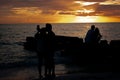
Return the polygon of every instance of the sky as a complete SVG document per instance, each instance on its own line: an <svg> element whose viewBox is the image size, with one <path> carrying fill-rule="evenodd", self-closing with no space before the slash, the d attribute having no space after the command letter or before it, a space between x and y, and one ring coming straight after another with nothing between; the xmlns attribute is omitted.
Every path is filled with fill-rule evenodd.
<svg viewBox="0 0 120 80"><path fill-rule="evenodd" d="M18 23L77 23L102 22L120 22L120 0L0 0L0 24Z"/></svg>

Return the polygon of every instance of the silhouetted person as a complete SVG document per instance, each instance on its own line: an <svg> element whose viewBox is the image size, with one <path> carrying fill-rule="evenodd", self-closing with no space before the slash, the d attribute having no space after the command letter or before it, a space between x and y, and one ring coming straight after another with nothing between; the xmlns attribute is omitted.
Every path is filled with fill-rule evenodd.
<svg viewBox="0 0 120 80"><path fill-rule="evenodd" d="M94 36L95 25L92 25L90 31L89 29L85 37L85 43L93 43L93 37L94 39L93 35Z"/></svg>
<svg viewBox="0 0 120 80"><path fill-rule="evenodd" d="M48 23L46 24L47 36L47 50L45 62L45 74L46 76L50 76L54 78L55 76L55 68L54 57L54 53L55 49L54 51L55 45L55 34L52 30L52 25Z"/></svg>
<svg viewBox="0 0 120 80"><path fill-rule="evenodd" d="M38 24L36 30L37 28L37 32L40 32L40 26Z"/></svg>
<svg viewBox="0 0 120 80"><path fill-rule="evenodd" d="M42 29L37 28L37 30L39 30L35 35L36 43L36 47L37 45L36 49L38 60L38 64L39 76L40 80L43 76L42 75L42 67L44 63L43 63L45 58L46 48L46 29L44 28L40 28Z"/></svg>
<svg viewBox="0 0 120 80"><path fill-rule="evenodd" d="M95 43L99 43L100 39L101 41L102 36L98 28L95 28L94 35L94 41Z"/></svg>
<svg viewBox="0 0 120 80"><path fill-rule="evenodd" d="M36 41L40 36L40 26L38 24L36 28L37 31L34 37L35 37Z"/></svg>

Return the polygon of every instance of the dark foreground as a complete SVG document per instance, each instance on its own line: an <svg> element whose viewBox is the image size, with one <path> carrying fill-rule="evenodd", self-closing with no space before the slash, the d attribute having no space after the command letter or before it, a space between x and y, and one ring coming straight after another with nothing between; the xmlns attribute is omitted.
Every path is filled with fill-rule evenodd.
<svg viewBox="0 0 120 80"><path fill-rule="evenodd" d="M68 58L62 57L61 59L61 63L63 64L55 64L56 68L55 72L56 76L54 79L48 78L42 80L120 80L120 72L118 71L112 71L117 68L112 68L112 64L89 64L91 65L86 64L82 65L84 64L79 65L72 62L71 62L70 58ZM21 67L23 66L19 67L19 66L14 68L0 69L0 80L41 80L38 77L38 72L37 65L35 66L27 66ZM62 59L63 58L65 59ZM62 63L63 62L65 63Z"/></svg>
<svg viewBox="0 0 120 80"><path fill-rule="evenodd" d="M65 73L56 73L56 78L53 80L120 80L120 76L119 76L120 74L119 73L107 72L79 72L81 71L77 72ZM39 80L38 75L38 71L36 67L26 67L28 68L23 68L9 69L5 71L0 72L0 80ZM46 79L49 80L51 79ZM3 75L5 76L2 76Z"/></svg>
<svg viewBox="0 0 120 80"><path fill-rule="evenodd" d="M61 63L63 64L57 64L55 65L56 67L55 73L56 75L55 79L47 78L42 80L120 80L120 76L119 67L114 65L114 68L113 65L109 63L105 64L98 64L96 61L96 64L89 64L83 63L85 64L80 64L72 63L74 62L70 60L72 59L70 58L63 57L66 59L61 59ZM41 80L38 77L38 72L37 65L35 66L31 66L21 67L23 66L14 68L3 69L0 69L0 80Z"/></svg>
<svg viewBox="0 0 120 80"><path fill-rule="evenodd" d="M71 72L72 68L69 72L68 70L68 73L57 76L56 76L55 80L120 80L120 69L119 62L120 44L120 40L111 40L108 44L108 41L106 40L101 40L100 43L96 44L86 44L82 38L75 37L61 36L56 36L56 46L55 50L58 51L60 51L62 56L66 57L69 61L68 63L67 61L67 65L71 66L74 65L78 66L78 68L82 68L82 70L72 71ZM33 37L27 37L24 46L25 49L31 51L35 51L35 46L34 42L35 42ZM114 55L114 59L112 58ZM64 60L63 63L64 65Z"/></svg>

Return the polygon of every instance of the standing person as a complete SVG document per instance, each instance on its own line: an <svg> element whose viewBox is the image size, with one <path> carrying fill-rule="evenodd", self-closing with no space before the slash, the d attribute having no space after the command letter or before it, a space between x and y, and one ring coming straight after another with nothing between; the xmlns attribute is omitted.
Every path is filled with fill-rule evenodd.
<svg viewBox="0 0 120 80"><path fill-rule="evenodd" d="M39 78L42 79L43 78L42 74L42 70L43 62L45 57L46 49L46 29L45 28L41 28L41 29L37 27L37 31L39 31L35 34L36 44L37 48L36 46L36 51L38 59L38 64Z"/></svg>
<svg viewBox="0 0 120 80"><path fill-rule="evenodd" d="M37 53L38 46L38 42L40 38L40 27L41 26L37 25L36 30L37 31L34 36L35 40L35 50Z"/></svg>
<svg viewBox="0 0 120 80"><path fill-rule="evenodd" d="M52 25L48 23L46 24L47 36L47 51L45 61L45 75L48 77L49 76L53 78L55 77L55 69L54 56L55 40L55 34L52 30Z"/></svg>
<svg viewBox="0 0 120 80"><path fill-rule="evenodd" d="M102 36L98 28L95 28L94 35L94 41L95 43L99 43L99 42L102 37Z"/></svg>
<svg viewBox="0 0 120 80"><path fill-rule="evenodd" d="M40 26L38 24L36 28L37 31L34 37L35 37L36 41L39 37L40 33Z"/></svg>
<svg viewBox="0 0 120 80"><path fill-rule="evenodd" d="M38 33L39 31L40 33L40 25L37 25L37 29L36 27Z"/></svg>
<svg viewBox="0 0 120 80"><path fill-rule="evenodd" d="M91 29L89 29L85 37L85 43L93 43L94 34L95 26L95 25L91 25Z"/></svg>

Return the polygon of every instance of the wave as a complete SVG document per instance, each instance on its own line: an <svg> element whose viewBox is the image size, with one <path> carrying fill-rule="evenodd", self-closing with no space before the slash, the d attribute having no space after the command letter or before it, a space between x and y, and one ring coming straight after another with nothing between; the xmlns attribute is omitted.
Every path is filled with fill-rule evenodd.
<svg viewBox="0 0 120 80"><path fill-rule="evenodd" d="M12 61L9 61L9 60L6 62L1 62L0 65L0 69L12 68L21 67L31 67L39 65L38 64L38 60L36 56L24 56L26 57L21 57L23 58L19 60L14 61L16 60ZM71 63L71 60L63 56L61 56L61 55L58 50L55 54L54 61L55 59L55 64L64 64ZM24 60L22 59L24 58Z"/></svg>
<svg viewBox="0 0 120 80"><path fill-rule="evenodd" d="M25 42L13 42L15 43L7 42L0 42L0 45L15 45L13 44L22 45L23 47L24 43Z"/></svg>
<svg viewBox="0 0 120 80"><path fill-rule="evenodd" d="M9 68L22 67L27 67L30 66L28 67L33 66L37 66L38 63L37 60L33 60L35 61L31 60L29 61L22 61L14 62L4 63L0 63L0 69Z"/></svg>

